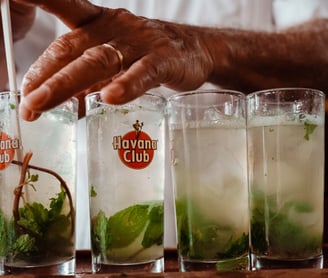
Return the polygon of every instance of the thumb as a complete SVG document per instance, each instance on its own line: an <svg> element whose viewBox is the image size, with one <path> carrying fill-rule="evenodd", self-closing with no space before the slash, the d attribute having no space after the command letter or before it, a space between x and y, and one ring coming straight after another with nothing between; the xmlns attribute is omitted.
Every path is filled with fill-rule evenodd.
<svg viewBox="0 0 328 278"><path fill-rule="evenodd" d="M73 29L85 23L90 21L94 18L101 13L102 9L101 7L94 5L90 2L86 0L15 0L16 2L28 4L37 6L46 11L54 15L60 19L63 23L71 29Z"/></svg>

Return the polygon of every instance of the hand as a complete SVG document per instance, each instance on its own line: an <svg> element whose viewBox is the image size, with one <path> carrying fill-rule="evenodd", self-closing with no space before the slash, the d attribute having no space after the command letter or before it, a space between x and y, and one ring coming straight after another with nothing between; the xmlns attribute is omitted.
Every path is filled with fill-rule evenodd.
<svg viewBox="0 0 328 278"><path fill-rule="evenodd" d="M125 10L121 9L116 10L95 6L86 1L78 0L73 1L58 0L54 1L46 0L33 0L28 2L36 4L59 17L72 31L55 40L37 61L30 68L24 79L22 90L24 97L21 105L21 116L27 120L34 120L43 112L61 103L72 96L98 89L101 89L103 101L114 104L121 104L129 101L141 95L146 91L161 84L177 90L187 90L199 87L209 76L211 69L211 59L207 54L200 35L196 34L185 26L136 16ZM119 50L123 57L122 65L117 52L112 48L108 44ZM18 0L23 3L28 0ZM73 16L69 11L74 10Z"/></svg>

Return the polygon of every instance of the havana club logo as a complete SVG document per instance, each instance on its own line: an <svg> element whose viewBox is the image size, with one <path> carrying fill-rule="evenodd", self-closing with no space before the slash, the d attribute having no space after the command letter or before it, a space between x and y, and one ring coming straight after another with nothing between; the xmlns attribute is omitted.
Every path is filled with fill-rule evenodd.
<svg viewBox="0 0 328 278"><path fill-rule="evenodd" d="M5 169L9 166L13 159L15 154L15 150L20 148L19 139L13 139L8 135L5 133L0 131L0 170L4 170Z"/></svg>
<svg viewBox="0 0 328 278"><path fill-rule="evenodd" d="M150 165L153 159L155 150L157 149L158 140L152 140L150 136L146 132L142 131L143 126L143 122L139 122L139 120L135 120L137 121L131 126L135 129L122 136L114 136L112 144L113 145L113 149L118 151L118 154L122 162L128 167L134 169L141 169L145 168Z"/></svg>

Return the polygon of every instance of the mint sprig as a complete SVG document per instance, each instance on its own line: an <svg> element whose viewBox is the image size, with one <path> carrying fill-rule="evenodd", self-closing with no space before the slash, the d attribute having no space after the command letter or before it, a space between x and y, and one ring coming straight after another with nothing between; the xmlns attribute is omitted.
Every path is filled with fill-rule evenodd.
<svg viewBox="0 0 328 278"><path fill-rule="evenodd" d="M191 201L183 200L178 200L176 203L178 230L178 235L179 249L182 254L190 259L221 260L231 259L242 256L248 253L249 245L248 235L247 231L241 235L236 235L234 227L229 225L224 225L219 222L207 219L195 205Z"/></svg>
<svg viewBox="0 0 328 278"><path fill-rule="evenodd" d="M118 212L112 216L108 219L107 228L107 232L108 248L120 248L125 247L132 243L142 231L146 225L149 217L147 211L148 213L148 205L134 205Z"/></svg>
<svg viewBox="0 0 328 278"><path fill-rule="evenodd" d="M99 212L92 222L91 239L93 252L105 256L107 251L114 248L123 248L128 246L131 244L144 232L141 244L144 249L148 248L154 245L161 245L163 242L163 219L164 211L163 204L155 203L157 204L137 204L124 209L107 218L103 211L99 211Z"/></svg>
<svg viewBox="0 0 328 278"><path fill-rule="evenodd" d="M304 136L304 139L308 141L309 141L310 137L311 134L313 133L317 126L316 124L312 124L309 120L305 120L304 123L304 128L306 132Z"/></svg>
<svg viewBox="0 0 328 278"><path fill-rule="evenodd" d="M18 185L14 190L13 213L11 217L0 211L0 255L11 261L19 259L32 263L37 263L46 260L50 262L53 258L71 256L73 255L73 251L74 243L73 239L74 235L74 212L73 201L67 185L63 178L54 171L28 164L33 154L29 151L24 157L22 162L13 160L13 164L20 166L21 173ZM48 207L41 203L37 202L30 202L26 200L23 188L30 187L37 192L39 179L39 175L30 173L31 169L48 174L55 178L59 183L60 191L51 199ZM67 211L66 205L69 205L69 210Z"/></svg>
<svg viewBox="0 0 328 278"><path fill-rule="evenodd" d="M157 205L152 208L149 214L149 223L145 232L144 237L142 241L142 245L144 248L148 248L155 244L160 245L162 244L163 240L163 236L164 224L163 220L164 216L164 209L162 205Z"/></svg>
<svg viewBox="0 0 328 278"><path fill-rule="evenodd" d="M251 197L251 238L252 248L254 252L260 255L266 254L270 250L271 254L294 258L311 255L316 252L320 253L322 241L322 235L319 233L313 233L300 221L296 220L290 216L291 213L295 213L299 215L305 215L313 213L314 208L308 203L304 201L295 200L287 202L282 206L278 206L273 196L267 196L260 192L252 192Z"/></svg>

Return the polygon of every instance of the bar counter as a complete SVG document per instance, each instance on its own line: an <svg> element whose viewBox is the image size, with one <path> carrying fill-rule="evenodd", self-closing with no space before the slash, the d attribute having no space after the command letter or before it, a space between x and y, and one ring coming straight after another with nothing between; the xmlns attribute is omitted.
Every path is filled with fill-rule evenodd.
<svg viewBox="0 0 328 278"><path fill-rule="evenodd" d="M81 251L77 251L76 260L76 274L68 276L59 276L34 273L36 274L27 274L22 273L18 275L6 275L0 276L1 277L35 278L56 277L95 278L129 277L137 277L154 278L158 277L173 278L207 278L211 277L234 278L271 278L275 277L282 278L299 278L328 277L328 244L325 244L323 249L324 251L324 269L285 269L269 270L247 271L222 272L208 271L199 271L182 273L178 271L178 263L176 250L170 249L165 250L165 273L142 273L138 272L128 273L124 273L92 274L91 269L91 254L89 250Z"/></svg>

